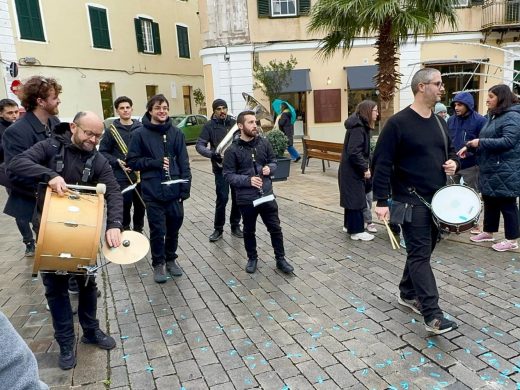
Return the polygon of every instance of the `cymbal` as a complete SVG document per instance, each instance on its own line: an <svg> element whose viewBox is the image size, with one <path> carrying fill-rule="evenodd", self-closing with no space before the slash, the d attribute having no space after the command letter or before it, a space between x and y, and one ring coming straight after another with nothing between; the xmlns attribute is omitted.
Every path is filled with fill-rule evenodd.
<svg viewBox="0 0 520 390"><path fill-rule="evenodd" d="M122 265L127 264L132 264L140 260L146 256L150 248L149 240L142 234L132 231L124 231L122 234L122 244L116 248L111 248L104 242L102 250L104 257L111 262Z"/></svg>

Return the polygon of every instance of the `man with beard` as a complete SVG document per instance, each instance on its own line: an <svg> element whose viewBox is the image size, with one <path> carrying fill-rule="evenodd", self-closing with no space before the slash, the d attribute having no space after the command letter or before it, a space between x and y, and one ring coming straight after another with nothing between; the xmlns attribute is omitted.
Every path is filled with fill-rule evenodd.
<svg viewBox="0 0 520 390"><path fill-rule="evenodd" d="M183 201L190 197L191 173L184 135L180 130L172 125L168 114L170 105L164 95L160 94L152 97L147 104L147 111L142 120L144 126L133 134L127 158L127 163L130 168L141 173L142 194L146 205L150 235L150 241L154 274L154 282L164 284L167 280L166 270L171 276L182 276L182 269L177 263L178 234L183 222L184 212ZM180 179L180 182L173 182Z"/></svg>
<svg viewBox="0 0 520 390"><path fill-rule="evenodd" d="M438 303L439 297L436 281L430 263L431 255L439 236L439 231L432 219L432 213L426 202L430 203L436 191L446 184L446 175L454 175L458 167L458 159L448 136L446 122L432 112L435 103L441 100L444 89L440 71L432 68L424 68L415 73L410 84L415 98L410 106L389 118L382 131L377 142L373 158L374 175L373 180L373 193L377 203L375 211L380 220L388 220L389 216L388 199L392 198L392 209L391 222L401 225L406 244L407 258L397 297L398 303L423 316L426 330L435 334L441 334L457 328L457 324L445 317Z"/></svg>
<svg viewBox="0 0 520 390"><path fill-rule="evenodd" d="M123 201L119 186L108 161L96 149L104 128L102 120L93 112L79 112L70 125L70 129L38 143L24 152L14 157L9 164L8 171L22 178L35 182L46 182L59 196L63 196L67 191L66 183L78 183L91 186L101 183L106 185L105 197L107 205L106 232L106 242L111 247L119 247L121 240ZM73 314L68 293L68 281L71 276L54 273L42 273L41 277L45 288L45 294L52 317L56 340L60 346L59 365L63 370L72 369L76 364L74 349L75 340ZM97 286L94 276L86 276L76 275L79 287L79 295L78 318L83 331L81 342L94 345L105 350L113 349L116 344L114 339L103 332L96 317L97 303ZM60 131L66 126L60 125Z"/></svg>
<svg viewBox="0 0 520 390"><path fill-rule="evenodd" d="M19 115L19 109L18 104L14 101L10 99L1 99L0 102L0 163L4 162L4 154L2 140L3 135L6 129L11 125L18 119Z"/></svg>
<svg viewBox="0 0 520 390"><path fill-rule="evenodd" d="M59 95L62 89L55 79L38 76L33 76L25 82L23 88L22 105L27 111L25 115L8 128L6 130L3 137L4 155L6 167L13 157L25 151L38 142L50 137L53 129L60 122L56 116L59 112L58 107L60 103ZM35 243L30 225L36 202L35 194L36 188L34 183L12 178L12 187L4 211L8 215L14 217L18 228L26 245L25 256L33 256L35 251Z"/></svg>
<svg viewBox="0 0 520 390"><path fill-rule="evenodd" d="M229 198L230 187L224 178L222 171L222 156L216 152L216 149L228 132L236 123L234 119L227 114L228 107L224 99L217 99L212 103L213 113L212 118L204 126L196 144L196 151L203 156L211 159L212 169L215 179L216 202L214 220L214 231L209 237L210 242L218 241L222 237L226 216L226 208ZM232 235L242 238L243 234L240 228L240 221L241 217L239 209L236 202L236 195L235 190L231 187L231 205L230 222Z"/></svg>
<svg viewBox="0 0 520 390"><path fill-rule="evenodd" d="M255 205L254 201L269 195L273 195L271 176L277 168L276 157L270 144L266 139L258 136L256 117L254 111L244 111L238 115L237 122L240 133L240 137L234 140L224 156L224 165L223 172L225 178L236 191L238 204L243 218L244 228L244 244L248 259L245 271L249 273L254 273L257 267L258 259L255 234L257 217L260 215L270 235L276 261L276 267L285 273L292 273L294 269L285 259L285 255L282 230L280 225L277 202L274 198L263 203Z"/></svg>
<svg viewBox="0 0 520 390"><path fill-rule="evenodd" d="M139 177L126 164L126 158L132 135L135 131L143 126L140 122L132 119L133 107L132 101L129 97L121 96L114 101L114 107L119 116L105 132L100 144L99 150L108 160L113 169L117 180L122 191L128 187L133 183L137 183ZM142 233L144 225L145 206L140 196L141 190L140 183L133 190L127 191L123 194L124 203L123 226L125 230L131 230L132 215L131 210L133 205L133 230Z"/></svg>

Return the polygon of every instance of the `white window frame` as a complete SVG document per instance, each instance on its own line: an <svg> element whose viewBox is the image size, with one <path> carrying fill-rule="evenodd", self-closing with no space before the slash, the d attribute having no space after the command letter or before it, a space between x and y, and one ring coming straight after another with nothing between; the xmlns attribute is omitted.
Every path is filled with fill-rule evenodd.
<svg viewBox="0 0 520 390"><path fill-rule="evenodd" d="M469 7L469 0L457 0L457 4L454 5L456 8Z"/></svg>
<svg viewBox="0 0 520 390"><path fill-rule="evenodd" d="M148 54L155 54L154 40L153 35L153 28L151 24L152 23L156 23L156 22L153 17L143 14L139 14L135 16L140 20L141 24L141 28L143 35L143 49L144 47L143 53ZM144 26L144 22L148 22L150 23L149 28L150 26L150 40L147 45L145 30ZM147 48L150 48L151 46L151 51Z"/></svg>
<svg viewBox="0 0 520 390"><path fill-rule="evenodd" d="M91 48L96 50L107 51L113 51L113 42L111 34L111 28L110 24L109 11L107 7L96 3L85 3L86 9L88 24L91 43ZM96 8L104 9L106 11L108 30L111 49L102 48L98 48L94 46L94 44L92 32L92 26L90 18L89 7L90 6Z"/></svg>
<svg viewBox="0 0 520 390"><path fill-rule="evenodd" d="M298 14L298 1L296 0L270 0L271 14L272 17L280 17L297 16ZM292 3L294 4L294 13L281 13L282 4L287 4ZM278 11L274 10L278 9Z"/></svg>
<svg viewBox="0 0 520 390"><path fill-rule="evenodd" d="M190 30L188 25L181 23L176 23L175 26L175 32L177 40L177 50L178 58L184 60L191 60L192 54L190 42ZM179 37L177 33L177 26L180 26L186 28L188 40L188 48L190 53L190 57L186 58L187 57L182 57L180 56L180 52Z"/></svg>
<svg viewBox="0 0 520 390"><path fill-rule="evenodd" d="M43 31L44 37L44 41L39 41L26 39L22 39L21 37L21 33L18 21L18 15L15 0L11 1L13 12L14 18L14 22L16 27L18 40L24 42L30 42L36 44L48 44L47 33L42 4L42 0L38 0L39 7L40 11L41 20Z"/></svg>

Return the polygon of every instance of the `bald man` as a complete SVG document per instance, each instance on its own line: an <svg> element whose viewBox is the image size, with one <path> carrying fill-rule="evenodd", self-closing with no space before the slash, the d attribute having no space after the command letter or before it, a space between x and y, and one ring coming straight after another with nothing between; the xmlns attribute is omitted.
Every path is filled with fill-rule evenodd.
<svg viewBox="0 0 520 390"><path fill-rule="evenodd" d="M66 183L94 186L100 182L106 185L105 197L107 204L106 233L106 242L112 247L119 247L121 240L123 209L123 199L120 189L108 160L97 151L96 147L102 135L104 128L102 120L93 112L78 112L70 125L62 124L55 129L54 136L38 143L12 159L7 169L10 176L46 183L62 197L67 191ZM68 280L71 275L58 275L54 273L42 273L42 278L55 332L55 337L60 347L59 366L65 370L73 368L76 364L76 357L74 351L74 332L73 315L68 293ZM78 276L79 292L78 318L84 333L81 342L109 350L115 347L115 340L103 332L99 327L99 322L96 318L97 300L97 285L93 276Z"/></svg>

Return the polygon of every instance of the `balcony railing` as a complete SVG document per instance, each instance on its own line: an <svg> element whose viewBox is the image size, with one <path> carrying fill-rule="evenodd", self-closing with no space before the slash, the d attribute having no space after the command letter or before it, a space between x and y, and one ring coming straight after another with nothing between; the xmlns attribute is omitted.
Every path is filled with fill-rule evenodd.
<svg viewBox="0 0 520 390"><path fill-rule="evenodd" d="M520 28L520 0L485 0L482 6L482 30L504 29L511 28Z"/></svg>

